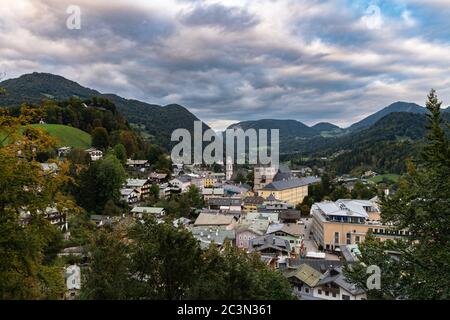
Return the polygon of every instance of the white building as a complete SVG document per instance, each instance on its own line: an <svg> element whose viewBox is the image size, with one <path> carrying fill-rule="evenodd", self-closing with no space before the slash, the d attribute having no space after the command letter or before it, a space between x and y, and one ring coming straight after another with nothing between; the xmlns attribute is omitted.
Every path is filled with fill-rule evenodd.
<svg viewBox="0 0 450 320"><path fill-rule="evenodd" d="M90 148L85 150L90 156L92 161L95 161L101 159L103 157L103 153L102 151L95 148Z"/></svg>
<svg viewBox="0 0 450 320"><path fill-rule="evenodd" d="M75 265L71 265L66 268L65 272L66 290L65 299L74 299L77 294L81 288L81 270L79 266Z"/></svg>
<svg viewBox="0 0 450 320"><path fill-rule="evenodd" d="M226 164L226 180L229 181L231 180L233 173L233 162L231 158L232 157L227 157Z"/></svg>

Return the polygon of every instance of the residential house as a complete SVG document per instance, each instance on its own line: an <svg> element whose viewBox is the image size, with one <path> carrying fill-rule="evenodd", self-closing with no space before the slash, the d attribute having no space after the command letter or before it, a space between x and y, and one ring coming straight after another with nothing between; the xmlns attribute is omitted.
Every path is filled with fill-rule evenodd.
<svg viewBox="0 0 450 320"><path fill-rule="evenodd" d="M181 226L186 228L187 227L188 227L191 222L191 220L187 218L183 217L180 217L180 218L173 220L173 224L176 228Z"/></svg>
<svg viewBox="0 0 450 320"><path fill-rule="evenodd" d="M126 188L136 189L139 193L139 200L142 201L148 198L150 195L151 182L147 179L127 179L125 185Z"/></svg>
<svg viewBox="0 0 450 320"><path fill-rule="evenodd" d="M191 185L192 177L191 177L187 175L183 175L169 181L170 185L175 187L179 189L182 193L187 191Z"/></svg>
<svg viewBox="0 0 450 320"><path fill-rule="evenodd" d="M59 210L55 207L47 207L44 212L43 215L44 218L64 233L68 231L67 210ZM20 216L21 222L26 225L33 217L29 211L21 211Z"/></svg>
<svg viewBox="0 0 450 320"><path fill-rule="evenodd" d="M123 188L121 189L120 190L121 200L126 202L130 205L132 205L136 203L140 200L141 196L139 191L135 188Z"/></svg>
<svg viewBox="0 0 450 320"><path fill-rule="evenodd" d="M242 200L239 198L219 197L221 198L209 198L207 202L208 204L208 208L212 210L230 211L235 212L241 212L242 208Z"/></svg>
<svg viewBox="0 0 450 320"><path fill-rule="evenodd" d="M91 215L90 218L91 221L95 222L95 223L97 227L101 227L105 225L112 224L113 222L113 220L111 216L103 215Z"/></svg>
<svg viewBox="0 0 450 320"><path fill-rule="evenodd" d="M279 214L274 212L250 212L252 213L247 213L242 219L243 222L246 221L265 220L269 222L270 223L279 223Z"/></svg>
<svg viewBox="0 0 450 320"><path fill-rule="evenodd" d="M101 159L103 157L103 153L102 151L95 148L89 148L84 151L87 153L88 153L92 161L95 161Z"/></svg>
<svg viewBox="0 0 450 320"><path fill-rule="evenodd" d="M258 252L262 255L269 256L283 256L288 255L291 251L291 247L288 240L284 239L285 238L278 237L272 234L262 236L249 240L249 252Z"/></svg>
<svg viewBox="0 0 450 320"><path fill-rule="evenodd" d="M162 218L165 214L165 209L161 207L140 207L138 206L133 208L130 212L134 217L142 219L145 215L151 215L155 217L156 218Z"/></svg>
<svg viewBox="0 0 450 320"><path fill-rule="evenodd" d="M207 201L212 198L224 197L224 189L222 188L203 188L202 191L202 195L204 200Z"/></svg>
<svg viewBox="0 0 450 320"><path fill-rule="evenodd" d="M162 183L166 181L168 175L165 173L161 173L154 172L150 173L148 178L151 183L161 184Z"/></svg>
<svg viewBox="0 0 450 320"><path fill-rule="evenodd" d="M322 277L322 273L311 267L307 264L304 263L294 269L287 269L282 272L294 289L294 293L302 300L315 300L314 293L314 289L321 279Z"/></svg>
<svg viewBox="0 0 450 320"><path fill-rule="evenodd" d="M292 249L295 249L296 253L299 253L301 242L303 239L302 234L303 226L296 224L290 224L274 223L269 225L266 234L273 234L284 239L288 240Z"/></svg>
<svg viewBox="0 0 450 320"><path fill-rule="evenodd" d="M301 212L297 210L281 210L279 213L279 219L281 223L296 223L301 222Z"/></svg>
<svg viewBox="0 0 450 320"><path fill-rule="evenodd" d="M366 300L367 298L366 291L354 284L347 281L342 271L342 267L336 267L330 269L324 274L320 280L315 286L313 296L318 299L331 300Z"/></svg>
<svg viewBox="0 0 450 320"><path fill-rule="evenodd" d="M127 159L126 163L126 167L131 169L131 168L139 170L144 170L149 167L149 161L147 160L137 160Z"/></svg>
<svg viewBox="0 0 450 320"><path fill-rule="evenodd" d="M230 230L223 226L218 226L214 227L208 226L190 226L189 229L192 233L194 237L199 241L201 249L205 250L209 248L212 243L213 243L220 248L224 245L227 240L230 244L234 245L236 235L234 230Z"/></svg>
<svg viewBox="0 0 450 320"><path fill-rule="evenodd" d="M223 187L226 196L233 197L238 197L242 199L246 197L249 193L251 191L251 187L249 185L245 184L238 184L240 185L227 183L226 184L222 184L222 189Z"/></svg>
<svg viewBox="0 0 450 320"><path fill-rule="evenodd" d="M263 204L265 200L263 197L257 196L252 196L244 198L243 208L245 212L256 212L258 211L258 207L262 205Z"/></svg>
<svg viewBox="0 0 450 320"><path fill-rule="evenodd" d="M66 287L66 291L64 295L64 299L67 300L71 300L75 299L81 289L81 270L79 266L75 264L76 265L71 265L66 268L64 276L65 276Z"/></svg>
<svg viewBox="0 0 450 320"><path fill-rule="evenodd" d="M233 215L228 214L212 213L207 213L201 212L197 218L194 223L194 226L198 227L202 226L213 227L224 227L228 230L231 230L235 228L238 219Z"/></svg>
<svg viewBox="0 0 450 320"><path fill-rule="evenodd" d="M248 250L250 241L251 240L258 237L263 236L266 232L269 226L269 222L266 220L252 220L254 221L241 223L237 225L236 230L236 246L239 248Z"/></svg>
<svg viewBox="0 0 450 320"><path fill-rule="evenodd" d="M308 186L312 184L320 182L320 178L314 177L307 177L303 178L293 178L288 180L274 181L266 185L258 191L258 195L267 198L271 195L273 195L275 199L285 201L293 205L296 205L302 202L304 198L308 195Z"/></svg>

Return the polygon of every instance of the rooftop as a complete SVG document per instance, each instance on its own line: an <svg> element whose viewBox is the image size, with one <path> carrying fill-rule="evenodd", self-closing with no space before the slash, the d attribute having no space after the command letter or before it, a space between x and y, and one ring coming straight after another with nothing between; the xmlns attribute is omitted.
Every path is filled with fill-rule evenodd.
<svg viewBox="0 0 450 320"><path fill-rule="evenodd" d="M294 188L305 186L316 183L320 182L320 178L310 176L312 177L298 178L294 178L285 180L275 181L265 186L262 190L267 191L276 191Z"/></svg>
<svg viewBox="0 0 450 320"><path fill-rule="evenodd" d="M200 213L196 220L194 224L196 226L210 226L225 225L223 226L230 225L234 221L236 220L234 215L217 214L205 213Z"/></svg>

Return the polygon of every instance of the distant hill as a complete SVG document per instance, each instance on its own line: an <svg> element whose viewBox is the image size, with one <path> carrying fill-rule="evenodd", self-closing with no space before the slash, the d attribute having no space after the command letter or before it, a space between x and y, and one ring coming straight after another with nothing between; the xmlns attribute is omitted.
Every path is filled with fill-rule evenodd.
<svg viewBox="0 0 450 320"><path fill-rule="evenodd" d="M316 130L317 131L321 132L325 131L329 131L340 130L341 128L333 124L326 122L320 122L311 127L311 128Z"/></svg>
<svg viewBox="0 0 450 320"><path fill-rule="evenodd" d="M351 131L355 131L370 127L383 117L389 114L396 112L404 112L422 114L427 114L427 109L414 103L400 102L396 102L367 117L362 120L351 125L348 129Z"/></svg>
<svg viewBox="0 0 450 320"><path fill-rule="evenodd" d="M306 138L311 137L317 135L317 131L298 121L294 120L283 120L265 119L260 120L239 122L228 127L228 129L239 128L246 130L252 128L257 130L262 129L280 129L280 137L288 138L286 137Z"/></svg>
<svg viewBox="0 0 450 320"><path fill-rule="evenodd" d="M65 146L69 146L69 147L85 149L91 147L91 136L87 133L79 129L72 127L63 125L53 124L34 124L33 127L41 128L48 132L49 135L58 139L58 147Z"/></svg>
<svg viewBox="0 0 450 320"><path fill-rule="evenodd" d="M73 81L67 79L61 76L47 73L33 73L23 75L18 78L6 80L0 83L0 86L6 90L6 94L0 96L0 106L16 106L22 103L30 103L37 104L46 99L59 100L65 100L73 97L77 97L81 99L90 99L95 96L98 97L106 97L114 103L119 111L127 118L129 122L145 126L145 130L153 137L154 142L167 147L170 143L170 137L173 130L179 128L184 128L193 133L194 121L200 120L185 108L179 105L159 106L161 105L150 104L136 100L126 99L114 94L103 94L95 90L84 87ZM210 128L204 125L204 129Z"/></svg>

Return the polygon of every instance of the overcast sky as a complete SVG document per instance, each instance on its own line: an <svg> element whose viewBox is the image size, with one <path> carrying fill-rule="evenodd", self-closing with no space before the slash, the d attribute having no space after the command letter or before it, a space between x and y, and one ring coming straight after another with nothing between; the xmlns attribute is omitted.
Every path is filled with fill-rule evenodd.
<svg viewBox="0 0 450 320"><path fill-rule="evenodd" d="M450 101L450 0L403 0L377 1L337 0L331 1L307 0L225 0L221 1L179 0L100 0L0 0L0 71L10 78L35 71L55 73L97 90L162 105L176 103L183 105L214 128L219 129L238 121L266 118L295 119L311 125L323 120L346 126L397 100L416 102L423 105L427 92L434 86L447 106ZM67 29L67 7L76 4L81 10L81 29Z"/></svg>

